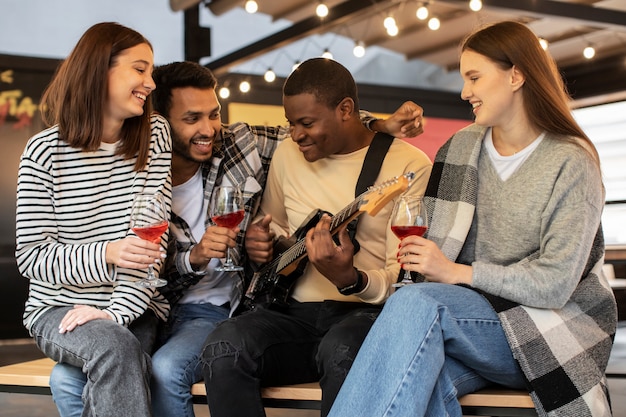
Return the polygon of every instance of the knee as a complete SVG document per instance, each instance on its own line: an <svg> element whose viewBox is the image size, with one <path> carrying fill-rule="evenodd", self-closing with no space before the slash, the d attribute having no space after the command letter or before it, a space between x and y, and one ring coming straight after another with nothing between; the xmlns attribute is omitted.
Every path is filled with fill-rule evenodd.
<svg viewBox="0 0 626 417"><path fill-rule="evenodd" d="M233 334L234 329L228 326L219 326L210 334L206 340L200 357L200 361L203 371L205 381L210 380L215 375L221 375L229 373L232 369L236 368L243 351L243 343L239 343L239 338Z"/></svg>

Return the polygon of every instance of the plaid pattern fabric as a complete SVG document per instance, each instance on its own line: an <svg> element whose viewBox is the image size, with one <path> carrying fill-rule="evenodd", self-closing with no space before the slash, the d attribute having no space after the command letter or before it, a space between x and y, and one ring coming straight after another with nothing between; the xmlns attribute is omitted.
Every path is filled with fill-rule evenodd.
<svg viewBox="0 0 626 417"><path fill-rule="evenodd" d="M238 264L244 263L242 256L242 246L245 230L253 218L259 205L273 153L280 142L289 136L288 128L251 126L243 123L236 123L222 128L221 135L215 145L213 159L201 166L205 201L210 201L212 190L216 184L228 183L241 186L245 205L245 216L240 225L241 231L238 237L238 246L231 251L234 262ZM185 253L190 251L196 243L189 226L182 218L172 213L170 223L184 233L187 241L171 239L169 243L168 252L165 268L168 284L161 291L172 305L182 297L185 290L195 284L202 278L204 274L191 272L180 273L187 270ZM231 292L230 299L231 311L235 310L241 299L245 285L243 274L239 273L238 279ZM206 226L212 225L211 219L207 215Z"/></svg>
<svg viewBox="0 0 626 417"><path fill-rule="evenodd" d="M584 274L570 300L561 310L551 310L527 307L483 292L498 314L512 351L524 374L539 416L611 416L608 393L604 375L611 348L616 325L616 306L611 290L601 278L604 253L604 243L600 227L596 236ZM453 260L457 259L472 224L477 197L479 154L486 129L472 125L453 136L437 153L426 194L426 202L430 218L428 238L436 242L446 256Z"/></svg>

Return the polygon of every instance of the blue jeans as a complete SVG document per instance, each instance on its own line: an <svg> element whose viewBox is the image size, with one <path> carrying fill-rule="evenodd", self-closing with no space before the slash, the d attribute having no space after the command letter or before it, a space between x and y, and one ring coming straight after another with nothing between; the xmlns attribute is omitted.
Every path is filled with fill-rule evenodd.
<svg viewBox="0 0 626 417"><path fill-rule="evenodd" d="M58 329L59 324L71 307L58 307L51 309L38 318L31 328L31 332L38 347L45 355L58 362L66 364L84 374L78 395L78 399L82 398L78 415L87 416L112 416L131 415L141 417L150 417L150 358L144 351L138 337L127 328L111 320L98 319L90 321L62 335ZM148 323L156 325L156 317L152 316Z"/></svg>
<svg viewBox="0 0 626 417"><path fill-rule="evenodd" d="M218 323L228 318L229 308L206 304L178 304L172 310L167 329L165 333L166 341L154 354L152 358L153 369L152 390L152 401L154 417L194 417L192 397L190 393L191 386L202 379L202 369L200 365L200 355L206 338L214 329Z"/></svg>
<svg viewBox="0 0 626 417"><path fill-rule="evenodd" d="M192 397L190 393L191 386L202 379L201 367L199 365L199 356L206 338L219 322L228 318L229 312L227 308L213 305L208 304L178 304L172 309L168 323L160 338L166 341L154 354L152 360L152 379L151 383L153 416L158 417L165 416L194 417ZM83 407L81 397L86 381L86 375L78 368L58 363L53 369L50 380L51 389L61 417L80 417Z"/></svg>
<svg viewBox="0 0 626 417"><path fill-rule="evenodd" d="M473 290L459 286L435 283L422 283L403 287L390 297L363 344L328 417L368 416L407 417L440 416L461 417L462 413L457 397L477 390L493 383L517 389L525 388L525 380L517 363L514 359L497 315L485 298Z"/></svg>

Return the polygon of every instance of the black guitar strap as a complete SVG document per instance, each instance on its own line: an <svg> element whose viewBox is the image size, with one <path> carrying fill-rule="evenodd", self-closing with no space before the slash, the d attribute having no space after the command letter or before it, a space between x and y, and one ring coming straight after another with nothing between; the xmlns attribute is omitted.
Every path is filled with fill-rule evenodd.
<svg viewBox="0 0 626 417"><path fill-rule="evenodd" d="M384 159L389 148L395 137L381 132L377 132L374 137L366 154L360 175L355 188L355 198L366 191L368 187L372 186L377 178ZM359 216L348 224L347 229L355 248L354 253L357 253L360 248L359 244L355 237Z"/></svg>
<svg viewBox="0 0 626 417"><path fill-rule="evenodd" d="M355 198L366 191L368 187L372 186L378 175L384 159L389 148L395 137L381 132L377 132L374 137L365 157L361 172L355 189Z"/></svg>

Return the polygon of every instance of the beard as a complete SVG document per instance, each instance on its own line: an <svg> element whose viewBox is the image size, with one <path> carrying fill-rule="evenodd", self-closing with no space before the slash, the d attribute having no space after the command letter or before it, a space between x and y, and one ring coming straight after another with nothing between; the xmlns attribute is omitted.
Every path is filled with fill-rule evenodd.
<svg viewBox="0 0 626 417"><path fill-rule="evenodd" d="M202 135L197 135L188 140L181 137L173 128L171 132L172 142L172 147L173 153L186 160L191 162L200 164L212 159L213 152L199 156L194 156L191 151L191 143L194 141L212 141L213 145L216 141L209 137Z"/></svg>

